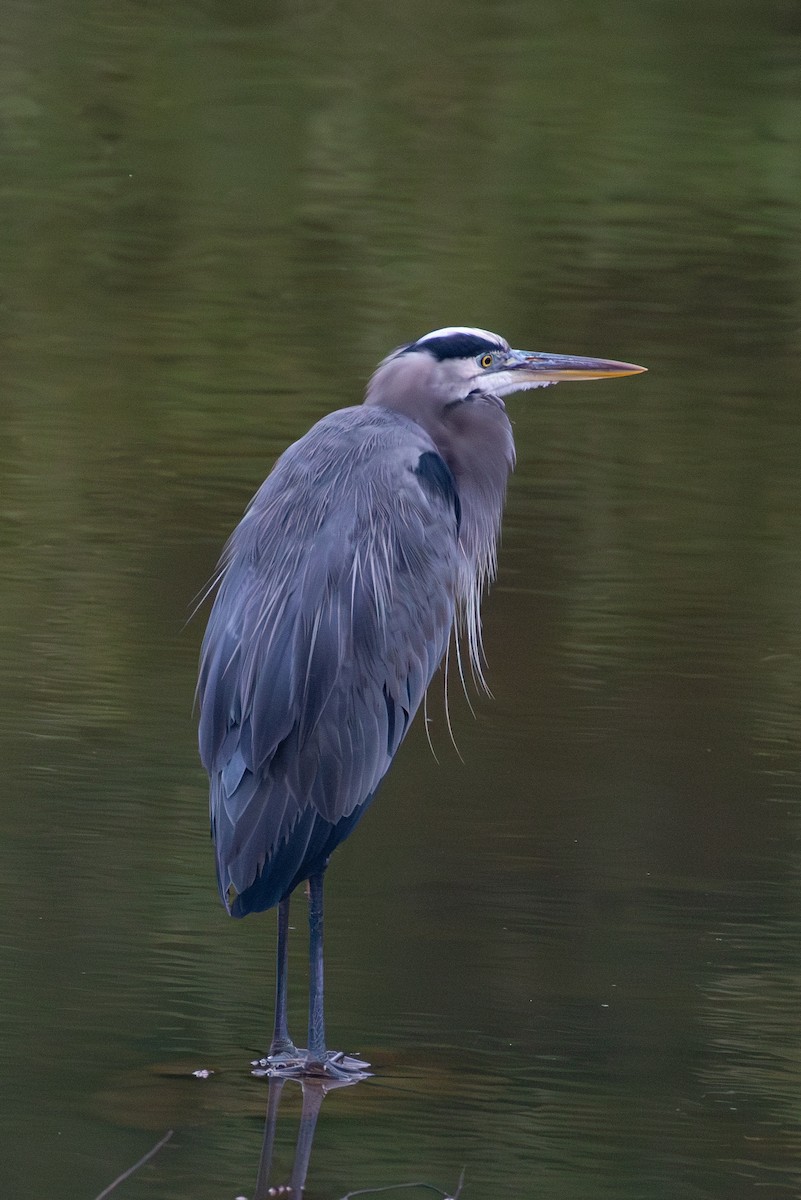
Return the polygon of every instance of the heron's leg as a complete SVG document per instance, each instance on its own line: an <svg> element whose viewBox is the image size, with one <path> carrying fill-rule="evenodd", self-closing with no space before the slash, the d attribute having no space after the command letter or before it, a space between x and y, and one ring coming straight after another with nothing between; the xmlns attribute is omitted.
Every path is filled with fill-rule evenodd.
<svg viewBox="0 0 801 1200"><path fill-rule="evenodd" d="M323 890L324 872L319 872L309 878L309 1011L308 1050L310 1059L315 1062L322 1063L326 1056L324 1017L324 925Z"/></svg>
<svg viewBox="0 0 801 1200"><path fill-rule="evenodd" d="M366 1077L366 1068L370 1065L366 1061L326 1049L324 1014L324 926L323 893L324 870L309 878L310 969L309 974L309 1040L305 1073L311 1076L322 1075L328 1079L354 1082Z"/></svg>
<svg viewBox="0 0 801 1200"><path fill-rule="evenodd" d="M269 1057L254 1063L254 1074L292 1078L322 1077L328 1082L355 1082L367 1077L368 1062L326 1049L324 1017L323 938L323 870L309 878L310 971L309 976L309 1040L307 1049L296 1049L288 1036L286 1020L286 942L289 900L283 901L279 908L279 963L276 997L276 1022L273 1043Z"/></svg>
<svg viewBox="0 0 801 1200"><path fill-rule="evenodd" d="M280 1056L297 1057L297 1051L288 1033L287 1008L288 944L290 899L288 895L280 902L278 910L278 923L276 969L275 1019L273 1036L269 1054L270 1058Z"/></svg>

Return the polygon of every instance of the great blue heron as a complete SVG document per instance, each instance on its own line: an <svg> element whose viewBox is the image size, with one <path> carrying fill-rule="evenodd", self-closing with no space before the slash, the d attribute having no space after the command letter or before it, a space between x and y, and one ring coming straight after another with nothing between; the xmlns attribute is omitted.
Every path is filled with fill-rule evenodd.
<svg viewBox="0 0 801 1200"><path fill-rule="evenodd" d="M513 350L501 336L479 329L449 326L393 350L372 375L363 404L330 413L281 455L226 545L220 565L220 584L203 643L198 687L200 754L210 778L210 811L220 895L229 913L237 918L279 905L275 1025L265 1069L274 1073L344 1078L363 1071L369 1064L326 1049L323 1000L323 876L333 850L354 828L372 802L452 636L463 634L474 671L481 678L481 597L495 573L497 542L507 482L515 457L512 429L502 399L511 392L572 380L590 380L638 373L645 368L621 362ZM308 1049L295 1048L287 1024L287 953L290 894L309 880L310 966Z"/></svg>

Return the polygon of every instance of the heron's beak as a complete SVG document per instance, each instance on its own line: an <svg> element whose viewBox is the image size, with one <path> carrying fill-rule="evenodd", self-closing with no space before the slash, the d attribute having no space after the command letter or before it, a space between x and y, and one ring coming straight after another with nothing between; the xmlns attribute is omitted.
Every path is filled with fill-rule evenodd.
<svg viewBox="0 0 801 1200"><path fill-rule="evenodd" d="M597 359L574 356L512 350L506 361L498 370L510 372L512 380L521 384L540 385L572 380L590 380L619 377L643 372L648 369L638 365L613 360Z"/></svg>

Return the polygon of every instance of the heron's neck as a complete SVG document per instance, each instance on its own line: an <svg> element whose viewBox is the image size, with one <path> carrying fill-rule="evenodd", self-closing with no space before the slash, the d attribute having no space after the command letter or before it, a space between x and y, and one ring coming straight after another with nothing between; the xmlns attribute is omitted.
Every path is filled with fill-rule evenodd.
<svg viewBox="0 0 801 1200"><path fill-rule="evenodd" d="M499 532L509 474L514 467L515 451L511 425L503 405L484 401L467 402L446 409L434 430L429 430L440 453L450 468L456 483L462 510L462 545L475 570L485 568L490 576L494 575L495 548Z"/></svg>
<svg viewBox="0 0 801 1200"><path fill-rule="evenodd" d="M438 406L421 403L413 391L397 392L385 387L381 390L369 388L365 403L383 407L407 417L424 429L451 470L459 496L461 513L459 573L457 581L457 621L465 633L475 678L483 681L480 606L483 594L496 573L498 540L508 478L516 460L511 424L501 401L479 399Z"/></svg>
<svg viewBox="0 0 801 1200"><path fill-rule="evenodd" d="M445 411L439 429L431 434L438 449L450 468L455 480L461 506L460 545L462 551L457 588L458 619L468 646L474 678L483 684L483 655L480 608L483 595L497 572L497 546L508 478L516 460L511 425L503 405L477 401L457 405Z"/></svg>
<svg viewBox="0 0 801 1200"><path fill-rule="evenodd" d="M454 476L460 499L462 515L461 539L466 558L473 570L491 576L494 572L495 550L509 474L514 465L515 456L511 425L502 402L493 398L477 398L451 403L446 395L438 396L432 381L433 364L429 355L420 354L391 358L380 365L368 385L364 404L380 406L414 421L430 436Z"/></svg>

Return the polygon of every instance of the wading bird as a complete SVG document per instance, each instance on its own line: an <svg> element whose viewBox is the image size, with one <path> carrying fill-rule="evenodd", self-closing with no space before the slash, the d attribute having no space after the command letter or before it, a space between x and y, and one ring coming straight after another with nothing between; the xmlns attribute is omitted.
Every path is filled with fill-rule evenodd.
<svg viewBox="0 0 801 1200"><path fill-rule="evenodd" d="M395 350L376 368L361 405L332 412L281 455L227 543L220 563L219 586L202 647L198 688L200 757L210 777L210 814L220 895L230 915L240 917L279 905L275 1025L265 1069L272 1074L353 1077L370 1064L326 1049L323 1001L323 877L331 855L369 808L454 633L463 635L474 671L482 678L480 600L496 569L496 548L508 477L515 459L512 429L502 399L510 393L571 380L591 380L638 373L645 368L621 362L514 350L500 336L477 328L441 328ZM289 1037L287 1022L287 953L290 894L309 880L310 968L308 1048L298 1050Z"/></svg>

